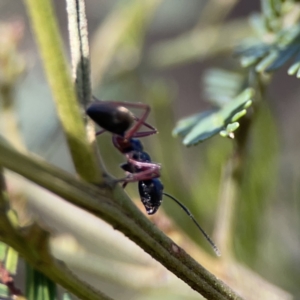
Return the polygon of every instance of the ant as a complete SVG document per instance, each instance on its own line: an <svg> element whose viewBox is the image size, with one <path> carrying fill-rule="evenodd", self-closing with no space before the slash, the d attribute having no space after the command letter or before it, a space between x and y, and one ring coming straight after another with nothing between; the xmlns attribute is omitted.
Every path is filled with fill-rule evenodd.
<svg viewBox="0 0 300 300"><path fill-rule="evenodd" d="M145 137L157 133L157 129L145 122L150 112L150 106L142 103L136 103L109 101L101 101L93 99L97 101L91 103L86 110L87 115L98 125L103 128L95 134L99 135L107 131L112 134L112 140L113 144L120 152L126 156L127 162L119 166L127 173L127 177L117 180L117 182L123 182L123 189L130 182L138 182L138 187L141 200L146 210L147 214L151 215L155 213L161 205L163 195L167 196L180 206L192 220L205 237L212 247L217 255L220 256L220 252L214 243L202 228L188 209L178 200L169 194L163 192L164 187L159 179L161 166L157 163L153 163L149 154L143 151L143 146L141 142L138 138ZM136 117L126 106L132 108L142 109L145 111L140 118ZM142 126L148 127L147 131L138 131Z"/></svg>

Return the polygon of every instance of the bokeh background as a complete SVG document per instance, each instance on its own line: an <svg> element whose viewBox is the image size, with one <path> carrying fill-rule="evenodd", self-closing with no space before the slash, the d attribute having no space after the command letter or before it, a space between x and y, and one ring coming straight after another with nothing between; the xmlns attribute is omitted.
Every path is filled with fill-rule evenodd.
<svg viewBox="0 0 300 300"><path fill-rule="evenodd" d="M91 63L93 94L99 99L148 103L153 108L148 122L158 128L160 134L142 139L153 160L162 164L162 179L166 191L175 196L188 206L196 218L210 235L223 245L218 226L222 217L221 205L224 168L232 150L233 141L217 136L189 149L183 146L180 139L172 137L172 131L178 119L213 107L205 90L205 79L209 70L219 68L240 72L239 59L233 55L233 48L243 39L253 34L248 17L260 11L260 1L145 0L141 1L87 0L86 4L91 52ZM165 199L162 211L152 218L157 225L194 255L210 270L215 271L222 279L248 299L289 299L292 294L296 300L300 297L299 185L300 181L299 142L299 79L287 75L287 68L283 67L272 76L266 90L262 113L256 116L250 136L236 200L229 209L232 214L228 248L225 257L220 259L214 258L210 248L191 222L175 204ZM119 234L91 216L74 208L71 213L63 201L14 175L9 174L11 188L15 193L24 195L26 206L55 233L54 253L69 263L81 276L117 299L202 299L157 264ZM1 0L0 5L0 23L18 24L22 36L18 44L18 55L25 68L14 83L15 114L22 140L28 150L70 172L74 170L59 123L23 2L15 0ZM109 133L99 137L99 147L109 170L116 178L124 175L118 165L125 160L112 146ZM65 2L56 0L55 7L67 56L70 57ZM136 183L127 187L128 192L139 206ZM24 283L23 266L20 262L18 281L21 287ZM259 293L252 295L251 286L254 282L258 284ZM67 255L68 251L74 254L74 260ZM48 203L41 206L40 198ZM237 265L244 270L230 268ZM125 278L128 271L133 278ZM242 275L231 275L240 270ZM291 295L281 294L283 289ZM263 291L270 291L269 297Z"/></svg>

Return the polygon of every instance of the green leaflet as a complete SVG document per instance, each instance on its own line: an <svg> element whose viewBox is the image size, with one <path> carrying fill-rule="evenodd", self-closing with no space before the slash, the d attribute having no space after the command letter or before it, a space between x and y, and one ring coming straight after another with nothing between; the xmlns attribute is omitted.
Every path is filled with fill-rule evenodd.
<svg viewBox="0 0 300 300"><path fill-rule="evenodd" d="M187 146L191 146L203 141L227 129L229 133L238 128L239 124L235 124L232 126L227 126L235 122L245 114L245 109L249 107L252 103L251 99L254 95L254 89L248 88L235 98L219 109L215 111L210 111L194 115L183 120L179 121L177 125L173 131L173 135L177 135L184 136L183 144Z"/></svg>
<svg viewBox="0 0 300 300"><path fill-rule="evenodd" d="M173 136L182 136L182 137L186 136L191 129L202 119L207 117L214 113L213 109L212 111L207 111L193 115L184 119L180 120L177 124L177 125L172 132Z"/></svg>
<svg viewBox="0 0 300 300"><path fill-rule="evenodd" d="M273 72L281 67L294 57L296 57L295 61L289 69L288 72L289 75L295 75L298 77L297 73L299 69L298 65L300 53L300 27L298 24L288 28L278 28L272 35L272 41L267 43L266 40L266 36L271 34L267 28L259 31L260 39L248 39L242 42L241 46L238 46L235 52L240 58L241 66L245 68L254 67L257 73L269 72ZM263 20L266 15L262 16L256 16L256 19ZM276 12L275 5L272 10ZM264 24L264 22L259 22L259 24ZM266 4L266 1L262 2Z"/></svg>
<svg viewBox="0 0 300 300"><path fill-rule="evenodd" d="M209 101L217 106L223 106L230 101L243 90L243 86L245 82L245 76L244 72L235 72L227 70L219 69L216 68L207 70L203 79L204 88L204 92L206 96Z"/></svg>

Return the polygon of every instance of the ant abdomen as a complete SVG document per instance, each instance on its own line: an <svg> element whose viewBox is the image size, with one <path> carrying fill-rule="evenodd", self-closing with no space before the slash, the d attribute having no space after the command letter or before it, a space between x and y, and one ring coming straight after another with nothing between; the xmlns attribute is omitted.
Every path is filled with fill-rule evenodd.
<svg viewBox="0 0 300 300"><path fill-rule="evenodd" d="M159 179L155 178L154 179L141 181L138 182L138 187L141 200L145 208L148 215L151 215L156 213L162 202L163 192L163 186Z"/></svg>

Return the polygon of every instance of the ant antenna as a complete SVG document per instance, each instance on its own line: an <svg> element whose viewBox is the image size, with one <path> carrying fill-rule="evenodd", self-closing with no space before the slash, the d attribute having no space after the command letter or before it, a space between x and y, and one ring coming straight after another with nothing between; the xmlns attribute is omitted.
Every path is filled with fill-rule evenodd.
<svg viewBox="0 0 300 300"><path fill-rule="evenodd" d="M215 244L204 230L196 220L192 214L187 207L182 204L182 203L171 195L164 192L163 193L164 195L170 198L178 204L186 213L192 220L198 228L202 233L208 242L209 242L217 256L221 256L221 254L219 250Z"/></svg>

